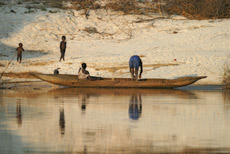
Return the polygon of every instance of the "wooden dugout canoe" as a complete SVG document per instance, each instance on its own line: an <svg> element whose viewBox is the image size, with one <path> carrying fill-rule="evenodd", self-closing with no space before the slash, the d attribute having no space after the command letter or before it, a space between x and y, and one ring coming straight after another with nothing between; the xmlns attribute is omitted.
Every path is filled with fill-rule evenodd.
<svg viewBox="0 0 230 154"><path fill-rule="evenodd" d="M141 79L137 81L133 81L129 78L111 78L93 77L92 76L90 80L79 80L77 76L78 75L57 74L39 74L35 73L31 75L33 75L39 79L54 84L62 86L72 87L87 88L149 88L156 89L158 88L163 89L167 89L185 86L192 84L201 79L206 78L206 76L183 77L182 77L175 79Z"/></svg>

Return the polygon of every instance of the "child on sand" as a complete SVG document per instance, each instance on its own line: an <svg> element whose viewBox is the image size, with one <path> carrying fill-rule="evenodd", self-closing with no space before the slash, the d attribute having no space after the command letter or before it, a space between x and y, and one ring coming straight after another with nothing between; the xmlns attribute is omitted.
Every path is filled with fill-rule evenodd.
<svg viewBox="0 0 230 154"><path fill-rule="evenodd" d="M65 57L66 46L67 42L66 41L66 37L64 36L62 36L62 41L60 43L60 48L61 56L59 61L61 61L62 58L63 60L64 62L65 60L64 55Z"/></svg>
<svg viewBox="0 0 230 154"><path fill-rule="evenodd" d="M17 62L21 63L22 57L22 52L24 51L23 46L23 44L21 43L19 43L19 47L16 48L17 54ZM20 60L20 61L19 62L19 60Z"/></svg>

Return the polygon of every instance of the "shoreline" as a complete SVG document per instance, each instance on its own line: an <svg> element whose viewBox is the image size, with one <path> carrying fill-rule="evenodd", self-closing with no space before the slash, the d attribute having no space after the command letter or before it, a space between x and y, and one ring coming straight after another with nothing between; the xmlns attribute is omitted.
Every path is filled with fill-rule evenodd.
<svg viewBox="0 0 230 154"><path fill-rule="evenodd" d="M0 89L34 89L39 90L37 89L52 88L72 88L70 87L66 87L57 85L43 81L39 79L32 75L30 74L35 72L22 72L20 73L11 72L9 73L4 73L1 79L0 80ZM215 90L224 89L224 86L220 84L211 84L197 82L191 85L174 88L172 89L187 90ZM155 89L153 88L139 88L142 89ZM129 88L117 88L120 89L131 89ZM104 88L107 89L115 89L113 88ZM40 72L36 72L37 73L39 73ZM99 88L94 88L97 89Z"/></svg>

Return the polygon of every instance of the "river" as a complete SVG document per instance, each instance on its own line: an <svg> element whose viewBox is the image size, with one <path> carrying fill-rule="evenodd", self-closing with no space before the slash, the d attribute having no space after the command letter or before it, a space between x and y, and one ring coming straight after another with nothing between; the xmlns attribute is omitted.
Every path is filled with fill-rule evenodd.
<svg viewBox="0 0 230 154"><path fill-rule="evenodd" d="M222 90L218 88L194 88L171 90L126 89L97 89L59 88L58 89L40 90L14 90L4 89L0 90L0 154L43 153L130 153L155 153L159 154L167 153L171 154L182 153L230 153L230 92Z"/></svg>

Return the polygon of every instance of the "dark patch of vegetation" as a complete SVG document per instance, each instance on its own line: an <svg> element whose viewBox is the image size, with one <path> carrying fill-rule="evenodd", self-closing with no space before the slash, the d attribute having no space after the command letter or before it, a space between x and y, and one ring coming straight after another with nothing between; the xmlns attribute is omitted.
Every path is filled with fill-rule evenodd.
<svg viewBox="0 0 230 154"><path fill-rule="evenodd" d="M0 2L0 3L0 7L4 5L6 4L2 2Z"/></svg>
<svg viewBox="0 0 230 154"><path fill-rule="evenodd" d="M26 6L26 7L28 10L23 13L27 14L34 13L35 12L35 8L32 6Z"/></svg>
<svg viewBox="0 0 230 154"><path fill-rule="evenodd" d="M224 65L223 72L223 78L222 82L223 86L227 89L230 89L230 63L229 59L227 59Z"/></svg>
<svg viewBox="0 0 230 154"><path fill-rule="evenodd" d="M97 0L69 0L73 6L73 8L77 10L88 9L99 9L102 7L98 4L100 3L97 3Z"/></svg>
<svg viewBox="0 0 230 154"><path fill-rule="evenodd" d="M85 27L84 31L88 32L89 33L99 33L98 30L94 27Z"/></svg>
<svg viewBox="0 0 230 154"><path fill-rule="evenodd" d="M47 11L48 10L44 7L41 7L42 12L43 11Z"/></svg>
<svg viewBox="0 0 230 154"><path fill-rule="evenodd" d="M59 11L55 10L49 10L49 13L57 13Z"/></svg>
<svg viewBox="0 0 230 154"><path fill-rule="evenodd" d="M20 0L17 4L19 4L17 5L23 4Z"/></svg>
<svg viewBox="0 0 230 154"><path fill-rule="evenodd" d="M108 9L116 11L120 11L126 14L139 14L148 15L151 13L158 13L166 15L170 15L175 14L184 16L190 19L199 19L197 20L208 19L230 18L230 0L154 0L150 1L146 0L107 0L106 4L102 6L99 0L43 0L23 0L32 3L42 3L44 6L64 9L68 9L63 4L63 2L68 2L72 4L71 9L80 10L85 10L85 13L88 9L92 10L99 9Z"/></svg>
<svg viewBox="0 0 230 154"><path fill-rule="evenodd" d="M24 2L29 3L34 5L35 8L35 5L43 5L47 7L48 9L48 7L55 8L61 8L62 10L63 6L63 2L67 1L71 1L69 0L21 0Z"/></svg>
<svg viewBox="0 0 230 154"><path fill-rule="evenodd" d="M150 2L146 0L108 0L108 1L105 6L98 6L97 0L71 0L71 3L76 5L74 5L77 10L82 9L88 8L93 9L101 8L110 9L116 11L120 11L126 14L143 14L147 15L150 13L157 13L169 15L175 14L184 16L190 19L196 19L200 20L205 19L213 19L226 18L230 18L230 0L153 0Z"/></svg>
<svg viewBox="0 0 230 154"><path fill-rule="evenodd" d="M136 0L125 0L121 1L112 1L108 3L107 3L105 7L108 9L111 9L115 11L121 11L125 13L126 14L135 13L135 12L137 13L140 8L138 8L138 7L137 3L138 4Z"/></svg>
<svg viewBox="0 0 230 154"><path fill-rule="evenodd" d="M167 13L171 14L175 14L182 15L188 18L193 19L210 19L225 18L229 18L230 16L230 0L167 0L165 6L164 4L164 9Z"/></svg>

